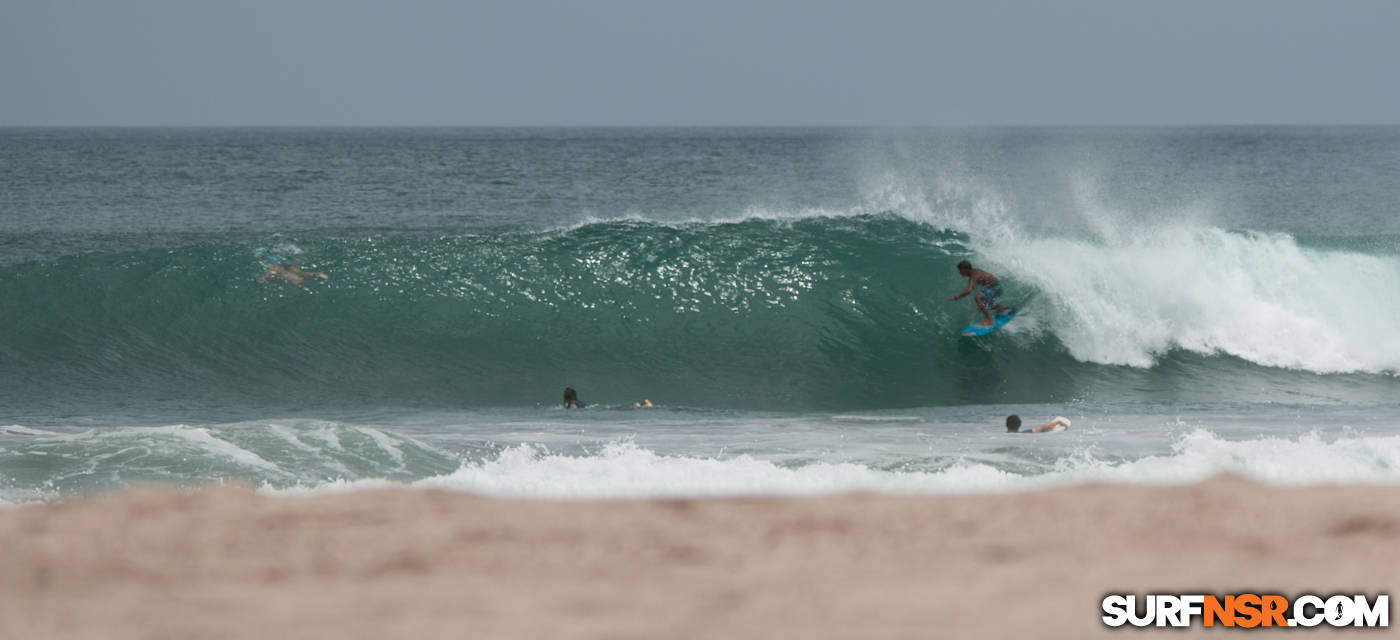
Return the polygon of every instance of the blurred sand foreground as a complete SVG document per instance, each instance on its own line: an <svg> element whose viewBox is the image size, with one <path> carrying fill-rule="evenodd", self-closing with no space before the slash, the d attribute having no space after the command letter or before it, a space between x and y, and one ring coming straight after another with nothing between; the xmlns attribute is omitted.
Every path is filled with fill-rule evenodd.
<svg viewBox="0 0 1400 640"><path fill-rule="evenodd" d="M1387 593L1400 583L1400 488L1267 488L1225 476L1197 486L1173 488L1093 486L1009 495L903 497L865 494L814 498L673 499L576 502L510 501L428 491L379 491L303 498L259 496L245 489L137 490L43 506L0 509L0 638L690 638L867 638L1140 636L1141 632L1103 627L1099 602L1107 592Z"/></svg>

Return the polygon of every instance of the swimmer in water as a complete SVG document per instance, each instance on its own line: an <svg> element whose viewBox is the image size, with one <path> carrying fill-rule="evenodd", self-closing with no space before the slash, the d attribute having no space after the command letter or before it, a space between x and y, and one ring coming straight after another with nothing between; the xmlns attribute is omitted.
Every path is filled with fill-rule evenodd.
<svg viewBox="0 0 1400 640"><path fill-rule="evenodd" d="M579 400L577 392L571 387L565 387L563 394L563 401L565 409L578 409L588 406Z"/></svg>
<svg viewBox="0 0 1400 640"><path fill-rule="evenodd" d="M1006 417L1006 425L1007 433L1037 433L1054 430L1058 427L1068 429L1070 425L1070 420L1059 416L1028 431L1022 432L1020 429L1022 423L1019 416L1014 414Z"/></svg>
<svg viewBox="0 0 1400 640"><path fill-rule="evenodd" d="M308 277L318 277L324 280L328 280L328 275L324 273L315 271L309 272L292 265L287 259L270 253L265 250L258 250L254 255L268 267L265 271L256 281L264 284L270 277L276 277L294 285L301 286Z"/></svg>

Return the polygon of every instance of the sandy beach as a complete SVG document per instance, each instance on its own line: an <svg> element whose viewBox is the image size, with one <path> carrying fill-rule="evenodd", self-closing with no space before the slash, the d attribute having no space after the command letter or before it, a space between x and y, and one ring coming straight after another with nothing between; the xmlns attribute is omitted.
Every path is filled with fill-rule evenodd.
<svg viewBox="0 0 1400 640"><path fill-rule="evenodd" d="M1091 486L1010 495L930 496L845 495L828 497L564 502L495 500L453 493L401 490L304 497L269 497L236 487L189 492L151 488L0 512L0 638L449 638L1013 637L1068 638L1124 633L1101 625L1100 600L1106 592L1386 592L1400 581L1400 489L1343 487L1292 489L1266 487L1224 476L1200 485L1166 488Z"/></svg>

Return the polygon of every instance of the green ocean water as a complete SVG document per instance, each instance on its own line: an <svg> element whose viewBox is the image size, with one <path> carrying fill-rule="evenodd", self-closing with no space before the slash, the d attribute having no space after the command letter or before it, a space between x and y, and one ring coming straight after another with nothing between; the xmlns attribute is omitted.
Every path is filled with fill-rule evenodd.
<svg viewBox="0 0 1400 640"><path fill-rule="evenodd" d="M729 475L740 492L867 485L850 478L875 473L875 486L966 489L1121 469L1125 477L1173 478L1294 457L1391 481L1400 405L1400 128L966 129L0 129L0 426L0 473L13 500L122 486L136 478L179 484L229 480L287 488L376 481L457 483L470 470L469 490L543 485L572 496L558 464L596 464L589 478L638 464L659 474L641 485L604 483L579 495L695 490L681 479ZM946 299L963 288L953 266L964 258L999 275L1021 314L1005 331L977 340L957 335L976 311ZM1068 414L1082 425L1050 446L1007 442L998 421L1017 410L1037 418ZM257 250L271 250L328 280L261 283ZM578 414L557 409L561 388L572 385L594 407ZM1239 454L1239 442L1279 438L1282 454ZM659 410L629 410L643 396Z"/></svg>

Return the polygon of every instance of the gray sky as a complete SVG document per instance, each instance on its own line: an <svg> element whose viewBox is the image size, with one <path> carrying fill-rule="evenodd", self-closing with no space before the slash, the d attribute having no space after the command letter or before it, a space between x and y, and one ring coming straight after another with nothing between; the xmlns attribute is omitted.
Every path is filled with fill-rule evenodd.
<svg viewBox="0 0 1400 640"><path fill-rule="evenodd" d="M1400 3L1383 0L1300 1L1284 0L1081 0L940 2L797 0L788 1L436 0L0 0L0 125L968 125L991 124L1400 124Z"/></svg>

